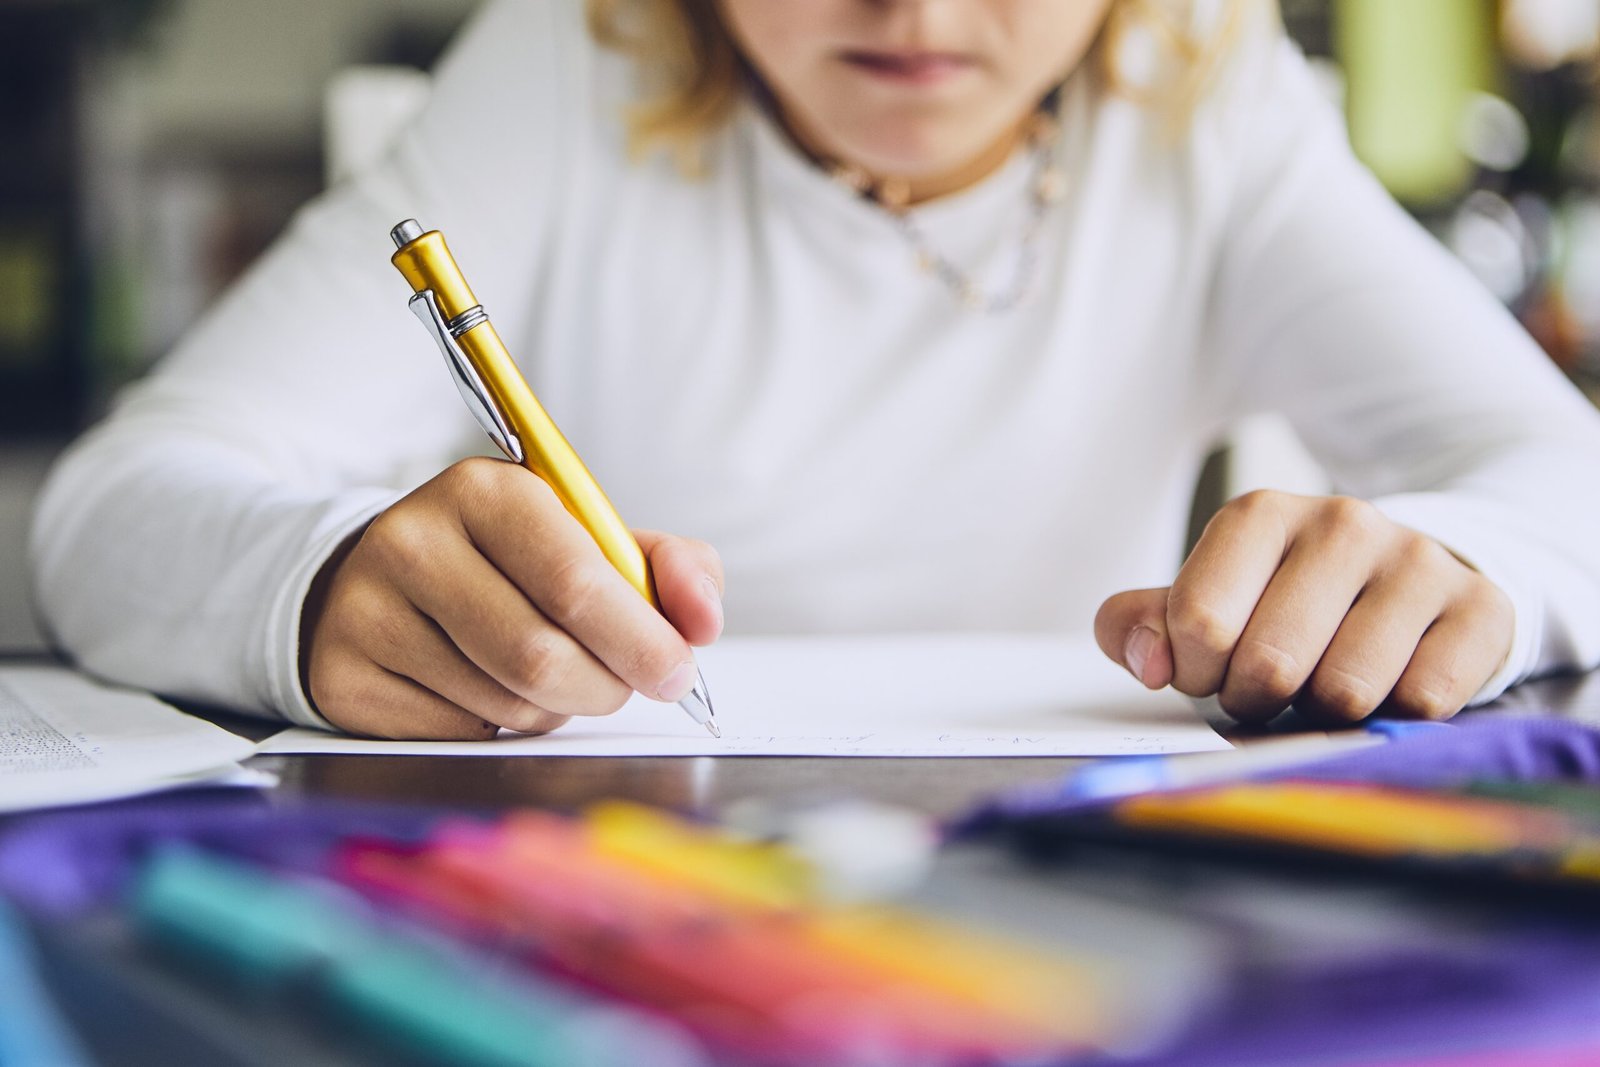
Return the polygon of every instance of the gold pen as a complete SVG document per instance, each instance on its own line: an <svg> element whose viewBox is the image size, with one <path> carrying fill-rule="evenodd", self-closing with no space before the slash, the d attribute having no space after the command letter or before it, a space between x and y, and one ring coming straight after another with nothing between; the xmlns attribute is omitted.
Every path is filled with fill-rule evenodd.
<svg viewBox="0 0 1600 1067"><path fill-rule="evenodd" d="M404 220L390 232L397 250L391 261L414 290L408 306L437 341L459 392L482 426L509 459L520 464L547 483L570 514L590 533L607 559L654 608L661 609L646 556L622 519L526 382L464 278L439 231L425 231L416 220ZM715 737L721 736L703 677L697 672L696 686L678 704Z"/></svg>

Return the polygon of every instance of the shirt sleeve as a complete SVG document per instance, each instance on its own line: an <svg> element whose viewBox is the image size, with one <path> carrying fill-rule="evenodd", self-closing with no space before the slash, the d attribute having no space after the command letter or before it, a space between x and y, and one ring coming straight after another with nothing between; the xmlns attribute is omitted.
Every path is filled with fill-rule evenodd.
<svg viewBox="0 0 1600 1067"><path fill-rule="evenodd" d="M390 263L389 228L408 216L445 231L480 295L500 294L495 319L508 339L521 334L554 201L552 188L565 137L559 87L573 76L580 51L560 45L583 33L570 4L499 0L477 14L435 73L430 103L383 163L302 209L286 233L149 377L127 391L110 417L71 448L48 478L35 518L31 550L40 613L59 644L90 672L171 695L325 727L301 690L298 669L300 607L314 574L334 550L398 497L482 438L449 382L437 351L404 306L410 292Z"/></svg>
<svg viewBox="0 0 1600 1067"><path fill-rule="evenodd" d="M1197 144L1203 172L1229 174L1209 316L1206 383L1225 421L1262 410L1284 413L1342 491L1370 499L1392 519L1438 540L1497 584L1515 605L1515 639L1509 658L1474 699L1480 703L1535 673L1600 665L1600 493L1594 492L1594 472L1600 469L1600 415L1571 387L1509 314L1446 251L1400 210L1350 152L1339 115L1321 96L1303 57L1280 33L1248 44Z"/></svg>

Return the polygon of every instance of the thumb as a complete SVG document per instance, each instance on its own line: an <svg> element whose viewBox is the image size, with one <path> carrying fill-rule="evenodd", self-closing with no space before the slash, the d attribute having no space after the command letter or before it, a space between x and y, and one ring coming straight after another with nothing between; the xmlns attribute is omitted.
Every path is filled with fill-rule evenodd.
<svg viewBox="0 0 1600 1067"><path fill-rule="evenodd" d="M1097 643L1107 656L1125 668L1148 689L1160 689L1170 684L1173 676L1173 656L1166 632L1165 619L1169 588L1128 591L1114 595L1104 602L1097 613L1094 626Z"/></svg>

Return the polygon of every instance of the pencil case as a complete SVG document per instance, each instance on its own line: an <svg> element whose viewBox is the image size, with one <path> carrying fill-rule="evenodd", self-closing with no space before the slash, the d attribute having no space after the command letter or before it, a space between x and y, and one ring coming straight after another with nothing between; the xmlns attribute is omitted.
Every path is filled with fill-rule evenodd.
<svg viewBox="0 0 1600 1067"><path fill-rule="evenodd" d="M1592 901L1600 891L1600 731L1562 720L1492 720L1406 734L1385 744L1294 767L1189 788L1163 789L1108 799L1087 798L1066 779L1053 788L1032 787L990 800L956 828L966 838L999 837L1035 859L1060 861L1087 847L1119 846L1216 861L1240 861L1317 868L1319 873L1396 874L1426 878L1447 887L1549 893Z"/></svg>

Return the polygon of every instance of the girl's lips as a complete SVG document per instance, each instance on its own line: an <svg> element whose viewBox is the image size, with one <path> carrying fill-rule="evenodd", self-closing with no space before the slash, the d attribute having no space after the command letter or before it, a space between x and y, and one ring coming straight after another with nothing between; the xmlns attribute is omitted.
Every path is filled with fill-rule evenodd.
<svg viewBox="0 0 1600 1067"><path fill-rule="evenodd" d="M949 80L974 68L977 64L973 58L958 53L849 51L843 54L843 59L852 66L877 79L896 84L916 86L933 85Z"/></svg>

